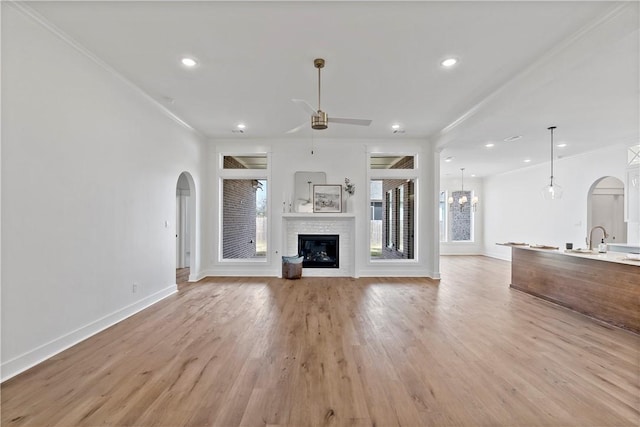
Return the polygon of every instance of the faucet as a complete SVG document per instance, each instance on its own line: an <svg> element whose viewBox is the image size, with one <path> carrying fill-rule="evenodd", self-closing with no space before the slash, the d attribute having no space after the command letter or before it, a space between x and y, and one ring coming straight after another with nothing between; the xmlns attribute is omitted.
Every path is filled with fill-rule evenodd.
<svg viewBox="0 0 640 427"><path fill-rule="evenodd" d="M589 237L585 240L588 245L589 250L593 250L593 232L597 229L601 229L603 233L603 239L608 237L609 236L603 226L597 225L599 226L595 226L590 230Z"/></svg>

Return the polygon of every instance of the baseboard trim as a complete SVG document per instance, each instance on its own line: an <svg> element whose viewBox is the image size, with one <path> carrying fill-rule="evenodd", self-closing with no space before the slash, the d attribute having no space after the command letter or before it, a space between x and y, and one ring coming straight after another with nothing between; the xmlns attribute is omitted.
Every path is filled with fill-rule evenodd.
<svg viewBox="0 0 640 427"><path fill-rule="evenodd" d="M177 285L173 284L168 287L114 312L92 322L71 332L42 345L21 355L0 364L0 381L3 382L21 373L63 351L100 332L137 313L171 295L177 292Z"/></svg>
<svg viewBox="0 0 640 427"><path fill-rule="evenodd" d="M188 278L188 282L196 282L203 279L207 277L207 275L202 272L201 272L194 274L190 274Z"/></svg>
<svg viewBox="0 0 640 427"><path fill-rule="evenodd" d="M197 276L201 279L207 277L279 277L280 272L271 268L249 270L242 266L221 266L221 267L203 271Z"/></svg>
<svg viewBox="0 0 640 427"><path fill-rule="evenodd" d="M394 269L364 269L359 272L359 277L405 277L409 278L414 277L420 277L432 279L436 280L440 278L438 273L429 271L413 270L401 271Z"/></svg>

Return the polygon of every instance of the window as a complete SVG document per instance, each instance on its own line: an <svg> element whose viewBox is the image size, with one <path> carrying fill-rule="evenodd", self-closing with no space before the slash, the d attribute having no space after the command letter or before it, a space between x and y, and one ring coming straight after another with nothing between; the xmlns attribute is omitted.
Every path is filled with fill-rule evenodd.
<svg viewBox="0 0 640 427"><path fill-rule="evenodd" d="M395 155L372 155L370 158L370 169L414 169L414 156Z"/></svg>
<svg viewBox="0 0 640 427"><path fill-rule="evenodd" d="M370 202L370 260L374 261L383 260L414 260L416 251L415 232L416 231L415 216L417 204L416 193L417 156L408 154L371 154L369 158Z"/></svg>
<svg viewBox="0 0 640 427"><path fill-rule="evenodd" d="M384 194L384 201L373 200L374 193L372 189L371 210L372 214L371 218L370 251L371 259L414 259L415 244L414 239L415 227L414 223L415 201L415 179L384 179L380 180L371 180L371 188L381 188L380 195ZM381 218L377 216L377 213L381 214ZM381 206L377 211L376 206ZM382 242L382 236L384 240L384 246Z"/></svg>
<svg viewBox="0 0 640 427"><path fill-rule="evenodd" d="M397 230L398 237L397 242L397 248L399 252L403 252L404 248L404 192L405 186L399 186L397 192L398 190L398 212L397 219L398 223Z"/></svg>
<svg viewBox="0 0 640 427"><path fill-rule="evenodd" d="M446 232L447 223L446 218L447 218L446 201L447 199L446 192L442 191L439 198L439 230L440 242L446 242L447 239Z"/></svg>
<svg viewBox="0 0 640 427"><path fill-rule="evenodd" d="M386 215L386 228L385 226L386 244L387 248L393 248L395 240L394 237L395 224L394 223L395 216L393 190L388 190L386 193L386 201L385 205Z"/></svg>
<svg viewBox="0 0 640 427"><path fill-rule="evenodd" d="M223 202L222 229L222 259L265 258L267 253L267 180L261 179L224 179L222 197Z"/></svg>
<svg viewBox="0 0 640 427"><path fill-rule="evenodd" d="M219 259L236 261L243 260L266 262L268 257L269 226L268 209L268 154L257 153L244 155L220 155L219 171L220 181L220 223Z"/></svg>
<svg viewBox="0 0 640 427"><path fill-rule="evenodd" d="M255 155L237 155L233 156L227 155L222 156L223 165L223 169L267 169L268 164L268 160L266 154L257 154Z"/></svg>
<svg viewBox="0 0 640 427"><path fill-rule="evenodd" d="M450 209L450 227L449 234L452 242L461 241L473 241L473 216L471 203L467 202L462 205L459 204L459 200L462 196L466 196L468 201L472 200L472 191L452 191L453 203Z"/></svg>
<svg viewBox="0 0 640 427"><path fill-rule="evenodd" d="M640 165L640 145L636 145L628 148L628 166Z"/></svg>
<svg viewBox="0 0 640 427"><path fill-rule="evenodd" d="M382 246L383 236L382 231L383 211L383 201L382 180L371 180L370 185L370 208L371 212L370 223L370 255L375 258L381 256L382 252Z"/></svg>

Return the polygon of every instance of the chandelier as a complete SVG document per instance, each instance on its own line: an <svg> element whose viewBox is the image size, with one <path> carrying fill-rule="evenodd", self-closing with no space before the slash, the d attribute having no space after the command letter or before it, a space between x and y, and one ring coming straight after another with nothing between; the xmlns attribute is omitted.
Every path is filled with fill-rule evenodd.
<svg viewBox="0 0 640 427"><path fill-rule="evenodd" d="M464 210L464 205L468 202L468 198L464 193L464 172L465 168L460 168L461 172L461 188L460 192L463 194L461 196L458 200L460 210ZM473 196L471 200L471 207L475 213L479 199L477 196ZM448 199L448 202L451 208L453 208L454 199L451 195Z"/></svg>

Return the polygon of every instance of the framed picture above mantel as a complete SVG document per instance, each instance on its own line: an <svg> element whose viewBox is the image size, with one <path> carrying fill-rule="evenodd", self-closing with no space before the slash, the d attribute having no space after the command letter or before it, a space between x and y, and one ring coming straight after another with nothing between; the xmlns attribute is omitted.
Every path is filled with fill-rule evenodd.
<svg viewBox="0 0 640 427"><path fill-rule="evenodd" d="M313 185L313 213L338 213L342 212L342 185Z"/></svg>

